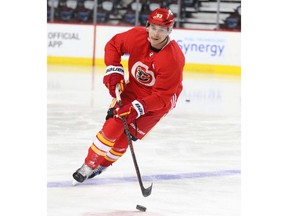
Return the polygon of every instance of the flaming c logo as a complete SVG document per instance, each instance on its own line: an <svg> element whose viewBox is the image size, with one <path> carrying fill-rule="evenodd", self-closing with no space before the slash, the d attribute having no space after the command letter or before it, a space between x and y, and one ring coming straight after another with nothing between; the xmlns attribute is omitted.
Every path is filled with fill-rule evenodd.
<svg viewBox="0 0 288 216"><path fill-rule="evenodd" d="M131 72L133 77L140 83L146 86L153 86L155 83L155 77L153 71L149 70L149 67L141 62L139 61L133 65Z"/></svg>

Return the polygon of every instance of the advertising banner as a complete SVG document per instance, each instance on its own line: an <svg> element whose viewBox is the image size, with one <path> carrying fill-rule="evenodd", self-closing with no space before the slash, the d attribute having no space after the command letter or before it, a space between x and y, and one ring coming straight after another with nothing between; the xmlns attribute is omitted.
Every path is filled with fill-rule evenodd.
<svg viewBox="0 0 288 216"><path fill-rule="evenodd" d="M93 48L94 34L94 25L83 25L61 24L48 24L47 29L47 48L48 56L76 57L93 58L93 52L94 46Z"/></svg>

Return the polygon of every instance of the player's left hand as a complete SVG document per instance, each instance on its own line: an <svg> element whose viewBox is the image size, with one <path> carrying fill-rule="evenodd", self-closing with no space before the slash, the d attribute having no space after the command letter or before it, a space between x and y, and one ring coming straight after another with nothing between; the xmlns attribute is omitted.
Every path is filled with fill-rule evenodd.
<svg viewBox="0 0 288 216"><path fill-rule="evenodd" d="M133 122L136 119L145 114L145 104L140 100L134 100L133 102L123 106L123 107L115 109L114 112L114 116L119 117L125 117L126 119L127 124L129 124Z"/></svg>

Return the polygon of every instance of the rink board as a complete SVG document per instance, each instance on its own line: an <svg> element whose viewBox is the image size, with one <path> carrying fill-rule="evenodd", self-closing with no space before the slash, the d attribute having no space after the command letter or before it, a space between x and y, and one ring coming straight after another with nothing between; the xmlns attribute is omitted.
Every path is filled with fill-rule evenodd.
<svg viewBox="0 0 288 216"><path fill-rule="evenodd" d="M184 71L241 75L240 52L240 42L241 32L224 32L218 31L179 29L174 29L170 38L175 40L185 55L186 62ZM48 24L47 35L47 63L50 64L76 65L81 66L104 66L104 47L108 40L116 34L127 30L132 27L103 26L68 24ZM123 55L122 60L123 66L127 67L128 55Z"/></svg>

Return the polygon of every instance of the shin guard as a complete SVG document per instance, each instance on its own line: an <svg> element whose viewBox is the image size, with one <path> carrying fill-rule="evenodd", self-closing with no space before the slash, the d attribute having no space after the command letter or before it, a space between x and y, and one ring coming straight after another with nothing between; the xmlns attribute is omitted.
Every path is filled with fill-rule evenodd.
<svg viewBox="0 0 288 216"><path fill-rule="evenodd" d="M124 131L121 136L116 140L114 145L105 156L101 163L101 166L105 166L105 167L109 166L113 163L117 161L126 151L128 146L128 143L126 135L125 136Z"/></svg>

